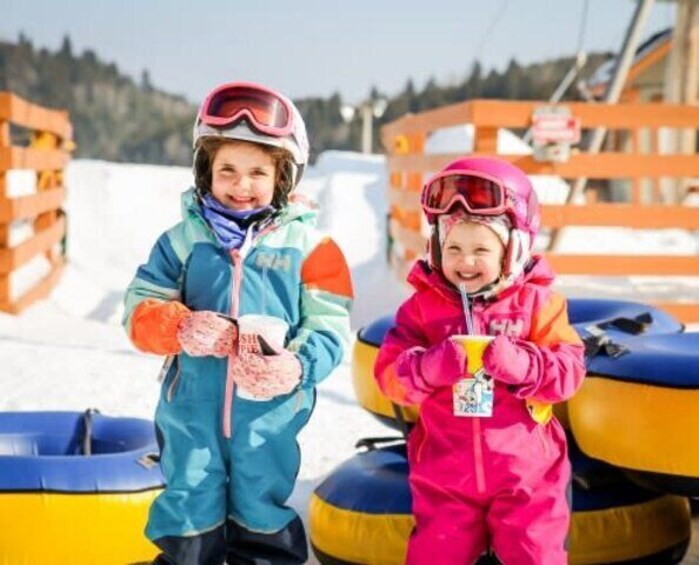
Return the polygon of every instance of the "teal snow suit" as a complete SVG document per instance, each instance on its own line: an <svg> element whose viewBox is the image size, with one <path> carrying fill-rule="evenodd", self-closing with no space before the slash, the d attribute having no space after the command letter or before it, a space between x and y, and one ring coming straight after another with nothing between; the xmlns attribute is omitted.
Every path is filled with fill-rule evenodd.
<svg viewBox="0 0 699 565"><path fill-rule="evenodd" d="M316 212L301 204L289 204L240 249L230 252L218 244L199 207L193 188L182 197L183 220L159 237L146 264L140 266L126 293L124 324L130 336L133 310L144 300L179 301L193 311L208 310L235 315L254 313L271 315L284 319L290 327L286 348L297 355L303 368L301 384L291 393L260 402L232 396L226 400L227 359L188 356L185 352L166 358L161 393L155 419L161 445L161 465L168 486L152 505L146 533L152 541L165 536L194 536L210 531L231 520L251 531L266 533L279 531L298 516L285 504L293 488L301 464L297 435L310 418L315 402L315 385L327 377L343 358L350 337L349 314L351 295L347 265L338 247L315 230ZM227 426L230 438L222 432Z"/></svg>

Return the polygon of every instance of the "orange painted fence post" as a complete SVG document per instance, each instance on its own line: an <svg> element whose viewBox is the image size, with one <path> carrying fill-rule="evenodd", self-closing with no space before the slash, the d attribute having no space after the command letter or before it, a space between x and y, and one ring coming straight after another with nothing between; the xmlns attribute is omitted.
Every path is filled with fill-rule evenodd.
<svg viewBox="0 0 699 565"><path fill-rule="evenodd" d="M48 109L32 104L9 92L0 92L0 311L19 313L34 302L46 296L57 283L65 263L65 251L61 243L65 237L66 225L62 206L65 200L65 190L63 186L63 171L69 160L69 152L73 146L71 125L66 112ZM42 257L48 262L48 273L27 289L21 289L19 293L12 293L12 277L21 269L31 262ZM12 169L26 169L35 171L37 180L34 194L16 197L11 196L8 191L7 172ZM19 221L29 222L33 227L33 235L20 243L11 246L11 225ZM31 131L31 140L28 146L12 146L10 124Z"/></svg>
<svg viewBox="0 0 699 565"><path fill-rule="evenodd" d="M388 247L387 252L388 258L398 270L404 265L413 260L420 254L420 250L416 249L411 245L405 245L405 238L421 239L422 219L420 210L413 205L414 201L418 201L423 182L423 173L411 171L394 171L389 168L389 181L390 185L388 229ZM387 147L390 154L402 156L407 159L411 159L414 155L419 158L424 152L426 137L424 133L419 132L384 138L384 143Z"/></svg>
<svg viewBox="0 0 699 565"><path fill-rule="evenodd" d="M9 285L9 274L0 271L0 305L9 303L10 292ZM10 145L10 126L8 121L4 120L0 120L0 148L6 147ZM0 222L0 249L6 248L9 244L9 224ZM5 199L6 195L7 179L6 170L0 167L0 199Z"/></svg>

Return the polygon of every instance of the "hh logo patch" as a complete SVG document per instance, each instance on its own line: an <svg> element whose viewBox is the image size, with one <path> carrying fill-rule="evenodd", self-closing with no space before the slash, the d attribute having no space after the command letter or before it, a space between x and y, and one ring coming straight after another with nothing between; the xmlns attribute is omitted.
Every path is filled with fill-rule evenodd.
<svg viewBox="0 0 699 565"><path fill-rule="evenodd" d="M518 338L523 337L525 332L524 321L522 318L506 319L497 319L489 321L488 330L488 335L505 335L509 337Z"/></svg>
<svg viewBox="0 0 699 565"><path fill-rule="evenodd" d="M291 269L291 256L271 253L259 252L255 260L255 265L262 269L268 269L277 270L285 272L289 272Z"/></svg>

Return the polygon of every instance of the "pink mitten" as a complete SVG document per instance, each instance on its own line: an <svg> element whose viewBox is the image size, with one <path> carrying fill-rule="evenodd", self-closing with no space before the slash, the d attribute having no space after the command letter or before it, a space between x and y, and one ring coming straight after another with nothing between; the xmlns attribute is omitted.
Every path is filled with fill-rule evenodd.
<svg viewBox="0 0 699 565"><path fill-rule="evenodd" d="M423 354L420 363L420 369L421 375L426 384L434 388L449 386L453 384L464 376L467 363L467 356L462 346L450 339L444 339L442 342L427 349Z"/></svg>
<svg viewBox="0 0 699 565"><path fill-rule="evenodd" d="M492 376L495 380L513 385L518 385L523 384L527 377L529 371L530 363L529 355L523 348L504 335L498 335L486 348L483 355L483 365L487 373Z"/></svg>
<svg viewBox="0 0 699 565"><path fill-rule="evenodd" d="M178 327L177 338L184 351L191 356L203 356L212 355L218 357L225 357L234 352L237 338L237 328L232 322L211 311L197 311L184 316Z"/></svg>
<svg viewBox="0 0 699 565"><path fill-rule="evenodd" d="M241 353L231 361L231 369L235 383L243 389L260 399L268 399L291 392L299 383L302 375L302 366L295 354L283 349L278 355L262 355L254 353Z"/></svg>

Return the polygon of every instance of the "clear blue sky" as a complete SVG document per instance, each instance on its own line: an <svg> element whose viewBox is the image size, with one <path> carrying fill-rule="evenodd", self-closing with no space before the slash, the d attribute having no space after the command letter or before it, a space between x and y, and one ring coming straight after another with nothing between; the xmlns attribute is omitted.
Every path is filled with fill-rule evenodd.
<svg viewBox="0 0 699 565"><path fill-rule="evenodd" d="M66 0L4 0L0 22L0 39L16 41L21 30L36 46L57 50L65 34L69 34L76 55L92 48L103 61L116 63L121 71L138 79L146 68L155 87L198 101L214 86L230 80L253 80L275 87L292 97L327 96L338 91L346 102L357 103L367 96L372 85L390 96L400 91L410 77L420 89L431 76L441 85L462 80L477 57L486 68L503 69L512 56L523 64L576 53L585 0L294 0ZM586 50L618 50L635 8L635 0L589 0L583 45ZM674 3L661 3L654 6L645 34L674 25Z"/></svg>

